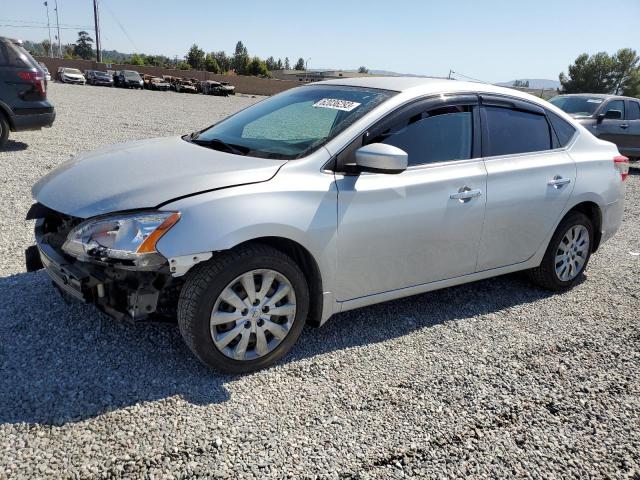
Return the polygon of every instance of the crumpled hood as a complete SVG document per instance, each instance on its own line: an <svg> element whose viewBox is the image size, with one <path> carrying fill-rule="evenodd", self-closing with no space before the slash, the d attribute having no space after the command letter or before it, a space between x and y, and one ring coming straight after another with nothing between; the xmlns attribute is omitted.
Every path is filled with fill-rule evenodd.
<svg viewBox="0 0 640 480"><path fill-rule="evenodd" d="M240 156L218 151L187 142L180 137L170 137L137 141L105 147L95 151L82 154L64 163L38 181L32 189L33 196L40 203L54 210L70 215L83 218L125 210L152 208L173 199L212 190L244 184L262 182L271 179L286 161Z"/></svg>

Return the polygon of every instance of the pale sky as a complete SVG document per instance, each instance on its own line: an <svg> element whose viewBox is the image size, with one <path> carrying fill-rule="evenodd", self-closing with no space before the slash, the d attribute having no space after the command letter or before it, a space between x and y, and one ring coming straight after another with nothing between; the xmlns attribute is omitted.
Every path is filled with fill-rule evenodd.
<svg viewBox="0 0 640 480"><path fill-rule="evenodd" d="M446 77L450 69L478 79L494 82L525 78L545 78L555 80L580 53L613 52L625 46L640 50L640 0L597 1L593 0L542 0L522 2L502 0L422 0L367 1L333 0L310 1L206 0L173 1L157 0L99 0L103 48L129 53L137 52L182 57L194 42L207 51L223 50L232 54L237 40L242 40L252 55L290 58L293 64L298 57L309 58L309 68L329 68L352 69L364 64L367 68ZM41 0L0 0L0 35L38 41L48 38L46 8ZM62 43L74 43L80 28L93 33L93 0L58 0ZM48 0L52 27L55 26L54 0Z"/></svg>

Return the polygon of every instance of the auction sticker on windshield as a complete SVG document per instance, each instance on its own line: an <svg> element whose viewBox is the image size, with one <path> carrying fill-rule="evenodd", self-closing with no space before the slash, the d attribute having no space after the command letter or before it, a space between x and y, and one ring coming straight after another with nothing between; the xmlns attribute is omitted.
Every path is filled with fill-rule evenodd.
<svg viewBox="0 0 640 480"><path fill-rule="evenodd" d="M312 107L326 108L339 110L346 111L351 111L358 107L361 103L346 100L334 99L325 98L318 101Z"/></svg>

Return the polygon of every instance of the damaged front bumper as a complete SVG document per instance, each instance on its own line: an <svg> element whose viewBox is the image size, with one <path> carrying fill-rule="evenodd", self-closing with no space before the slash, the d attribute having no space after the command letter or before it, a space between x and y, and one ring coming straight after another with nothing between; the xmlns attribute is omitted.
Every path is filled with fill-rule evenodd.
<svg viewBox="0 0 640 480"><path fill-rule="evenodd" d="M72 299L80 302L93 304L112 317L120 319L124 318L136 321L146 320L152 314L164 316L174 316L180 286L179 282L171 276L168 264L161 266L153 271L137 271L126 265L97 262L86 262L77 260L63 253L60 247L60 238L66 232L53 231L48 224L49 219L41 218L36 220L35 233L36 245L29 247L25 252L27 271L45 270L56 287L65 299Z"/></svg>

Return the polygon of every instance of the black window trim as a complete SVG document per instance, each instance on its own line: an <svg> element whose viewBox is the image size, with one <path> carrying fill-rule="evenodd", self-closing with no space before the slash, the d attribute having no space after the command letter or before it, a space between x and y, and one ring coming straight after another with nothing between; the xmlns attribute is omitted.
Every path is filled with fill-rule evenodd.
<svg viewBox="0 0 640 480"><path fill-rule="evenodd" d="M482 159L489 159L529 155L544 154L568 150L576 140L578 131L574 126L574 135L565 146L561 146L559 140L547 113L547 109L532 102L522 99L500 94L484 94L479 94L480 100L480 112L482 131ZM551 148L547 150L543 150L490 156L484 154L488 151L484 148L488 146L488 132L486 128L487 124L485 106L490 106L506 108L539 114L544 116L547 122L552 142Z"/></svg>
<svg viewBox="0 0 640 480"><path fill-rule="evenodd" d="M471 162L481 159L482 145L481 122L479 110L480 103L478 92L456 92L454 93L446 93L430 94L426 96L413 99L397 107L393 110L354 137L322 167L321 171L344 174L349 174L338 167L339 156L353 149L354 151L361 146L366 145L365 137L375 134L376 130L385 130L387 126L405 116L409 112L421 112L442 105L468 105L473 107L473 126L471 159L447 160L407 166L407 170L421 169L447 165L452 163ZM362 141L361 145L354 145L357 141Z"/></svg>

